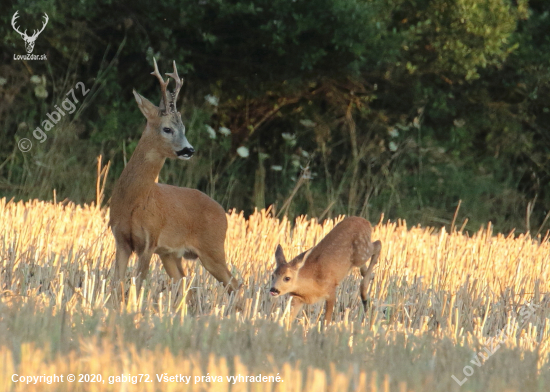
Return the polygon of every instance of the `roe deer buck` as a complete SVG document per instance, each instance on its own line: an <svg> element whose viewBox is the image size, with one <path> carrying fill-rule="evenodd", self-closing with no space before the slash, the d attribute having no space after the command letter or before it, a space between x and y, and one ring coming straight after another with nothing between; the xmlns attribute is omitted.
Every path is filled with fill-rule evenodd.
<svg viewBox="0 0 550 392"><path fill-rule="evenodd" d="M185 276L181 258L199 258L206 269L231 292L239 286L226 266L224 246L227 227L226 212L217 202L198 190L156 183L157 178L166 158L190 159L195 151L186 138L181 115L176 109L176 101L183 81L178 76L175 61L173 73L167 75L175 80L176 86L172 94L167 89L170 79L165 82L154 59L154 74L160 83L162 96L159 108L133 90L134 96L139 108L147 120L147 124L132 156L117 182L112 195L109 224L114 234L116 245L116 259L114 282L124 279L129 257L135 251L138 256L138 289L148 273L151 258L154 253L158 254L168 275L177 281Z"/></svg>
<svg viewBox="0 0 550 392"><path fill-rule="evenodd" d="M352 267L360 267L360 272L363 277L360 287L360 294L366 312L368 290L370 275L378 260L381 248L381 241L371 242L372 227L367 220L357 217L348 217L337 225L314 247L296 257L291 262L286 262L282 247L278 244L275 255L277 267L274 271L270 293L273 297L288 293L292 296L291 313L289 319L289 324L294 320L304 303L312 304L324 299L326 300L325 324L330 323L336 298L336 288L346 276ZM370 257L370 263L367 268L366 263Z"/></svg>

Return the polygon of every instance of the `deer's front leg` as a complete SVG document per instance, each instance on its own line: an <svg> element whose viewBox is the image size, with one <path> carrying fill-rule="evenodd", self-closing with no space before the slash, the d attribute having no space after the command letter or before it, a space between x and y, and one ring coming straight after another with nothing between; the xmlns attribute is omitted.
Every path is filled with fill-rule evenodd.
<svg viewBox="0 0 550 392"><path fill-rule="evenodd" d="M141 285L143 280L147 277L149 271L151 256L152 258L152 252L149 248L144 251L138 257L138 267L136 283L136 289L138 293L141 289Z"/></svg>
<svg viewBox="0 0 550 392"><path fill-rule="evenodd" d="M336 292L335 289L327 299L326 302L326 307L324 323L326 327L332 320L332 315L336 299Z"/></svg>
<svg viewBox="0 0 550 392"><path fill-rule="evenodd" d="M118 301L117 295L120 294L120 298L124 298L124 283L125 277L128 261L131 255L132 251L129 245L124 241L116 240L116 255L115 262L113 268L114 270L112 282L113 298L116 301Z"/></svg>
<svg viewBox="0 0 550 392"><path fill-rule="evenodd" d="M132 251L129 245L124 241L116 240L116 255L114 269L114 282L116 283L120 280L124 280L129 259L131 255Z"/></svg>
<svg viewBox="0 0 550 392"><path fill-rule="evenodd" d="M288 328L295 319L298 313L299 313L303 306L304 302L298 297L293 296L291 302L291 307L289 316L288 321Z"/></svg>

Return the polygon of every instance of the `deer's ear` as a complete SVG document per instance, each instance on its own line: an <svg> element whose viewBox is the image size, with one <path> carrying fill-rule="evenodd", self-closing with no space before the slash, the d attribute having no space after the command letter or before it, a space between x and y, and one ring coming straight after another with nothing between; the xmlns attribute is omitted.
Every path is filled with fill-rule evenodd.
<svg viewBox="0 0 550 392"><path fill-rule="evenodd" d="M313 249L312 247L311 249L307 251L301 260L297 259L296 260L293 264L293 267L297 270L301 269L305 263L306 260L310 255Z"/></svg>
<svg viewBox="0 0 550 392"><path fill-rule="evenodd" d="M277 266L287 264L286 259L284 255L283 250L280 244L279 244L276 249L275 256Z"/></svg>
<svg viewBox="0 0 550 392"><path fill-rule="evenodd" d="M139 94L134 90L133 89L133 93L136 101L140 110L143 114L148 120L153 118L158 117L159 112L159 108L152 103L144 97Z"/></svg>

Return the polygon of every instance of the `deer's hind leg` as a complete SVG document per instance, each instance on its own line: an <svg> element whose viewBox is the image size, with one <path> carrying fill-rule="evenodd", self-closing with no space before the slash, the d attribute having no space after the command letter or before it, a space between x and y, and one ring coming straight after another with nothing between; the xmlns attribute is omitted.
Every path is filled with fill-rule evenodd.
<svg viewBox="0 0 550 392"><path fill-rule="evenodd" d="M367 268L366 264L360 267L360 272L363 278L360 285L360 293L364 309L366 314L367 308L367 304L369 285L371 281L371 273L378 261L381 249L381 243L379 240L370 244L369 251L371 254L371 260Z"/></svg>
<svg viewBox="0 0 550 392"><path fill-rule="evenodd" d="M166 271L169 276L175 283L183 279L186 275L183 266L183 258L175 254L171 253L161 254L160 257L163 265ZM194 301L195 297L193 291L189 290L186 300L188 304ZM179 296L183 297L183 288L185 282L181 281L181 285L179 286L178 293Z"/></svg>
<svg viewBox="0 0 550 392"><path fill-rule="evenodd" d="M182 257L178 257L176 254L170 253L164 253L160 255L162 263L168 275L172 279L176 282L181 279L185 276L183 269L182 262Z"/></svg>
<svg viewBox="0 0 550 392"><path fill-rule="evenodd" d="M226 287L228 288L228 292L230 293L238 289L239 287L237 280L233 277L227 266L225 259L225 255L223 250L216 252L215 251L209 252L201 252L198 254L201 261L204 267L219 281Z"/></svg>

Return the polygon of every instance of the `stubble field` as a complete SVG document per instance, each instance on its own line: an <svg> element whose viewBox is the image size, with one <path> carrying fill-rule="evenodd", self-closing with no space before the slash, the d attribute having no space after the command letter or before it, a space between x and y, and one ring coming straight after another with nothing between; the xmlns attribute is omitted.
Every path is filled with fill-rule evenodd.
<svg viewBox="0 0 550 392"><path fill-rule="evenodd" d="M493 234L489 225L471 237L453 228L452 233L428 228L408 227L403 223L374 222L373 240L382 240L382 251L370 290L370 308L365 316L359 296L359 271L353 271L339 287L333 322L325 331L321 327L323 303L305 308L291 328L285 327L289 298L271 299L268 292L276 245L280 243L289 259L317 243L339 221L299 219L295 223L276 219L263 210L246 219L237 213L228 214L229 227L226 240L227 262L244 287L234 296L228 296L221 285L197 262L188 262L189 277L183 281L184 289L195 291L192 302L174 301L178 286L171 283L155 255L148 280L138 293L131 279L135 265L132 257L126 281L127 296L122 304L111 299L111 267L115 251L113 237L107 225L109 211L91 206L43 202L15 203L0 198L0 391L425 391L550 391L549 345L550 285L550 241L546 238Z"/></svg>

